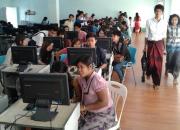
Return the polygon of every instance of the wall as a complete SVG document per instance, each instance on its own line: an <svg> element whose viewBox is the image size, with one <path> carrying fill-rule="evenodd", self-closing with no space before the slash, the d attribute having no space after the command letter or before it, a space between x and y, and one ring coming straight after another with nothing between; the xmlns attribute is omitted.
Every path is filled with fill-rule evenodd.
<svg viewBox="0 0 180 130"><path fill-rule="evenodd" d="M5 11L3 7L9 6L11 2L11 0L0 0L0 20L5 20L6 19L5 16L5 12L3 11Z"/></svg>
<svg viewBox="0 0 180 130"><path fill-rule="evenodd" d="M45 15L46 16L47 16L49 20L49 22L53 23L57 23L57 21L60 21L56 19L60 16L59 15L59 8L56 8L59 6L59 0L0 0L0 7L10 6L17 7L18 11L18 23L21 24L22 24L22 21L30 21L34 23L40 23ZM36 11L36 15L26 16L25 13L28 10ZM58 11L56 10L58 9ZM58 3L58 6L57 5ZM58 17L57 16L58 14Z"/></svg>
<svg viewBox="0 0 180 130"><path fill-rule="evenodd" d="M0 8L4 7L9 6L12 0L0 0Z"/></svg>
<svg viewBox="0 0 180 130"><path fill-rule="evenodd" d="M81 10L83 10L89 14L95 13L96 14L96 18L99 18L107 16L117 17L119 11L125 11L127 12L129 16L134 17L135 13L138 11L142 19L142 24L145 25L146 18L147 19L153 17L153 11L154 5L158 2L155 0L61 0L60 5L60 18L62 19L67 18L69 13L73 13L74 14L76 13L78 9Z"/></svg>
<svg viewBox="0 0 180 130"><path fill-rule="evenodd" d="M18 12L19 24L21 24L21 21L29 21L37 23L40 23L42 21L43 17L48 15L48 4L49 0L13 0L11 4L16 7L18 8ZM29 15L31 16L25 15L25 13L27 10L36 11L36 15Z"/></svg>
<svg viewBox="0 0 180 130"><path fill-rule="evenodd" d="M172 0L171 13L172 14L176 13L177 14L180 16L180 9L179 4L180 6L180 1L178 0Z"/></svg>

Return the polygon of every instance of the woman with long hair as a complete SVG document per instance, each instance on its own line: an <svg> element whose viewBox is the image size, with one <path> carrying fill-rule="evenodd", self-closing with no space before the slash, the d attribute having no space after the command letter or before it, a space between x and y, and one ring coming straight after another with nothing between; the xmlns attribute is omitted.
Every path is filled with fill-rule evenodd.
<svg viewBox="0 0 180 130"><path fill-rule="evenodd" d="M173 75L174 79L174 85L177 85L178 83L177 79L179 75L180 69L180 17L176 14L174 14L170 16L169 21L169 25L167 31L167 40L166 49L167 53L166 64L166 75L167 77L168 73L171 73Z"/></svg>

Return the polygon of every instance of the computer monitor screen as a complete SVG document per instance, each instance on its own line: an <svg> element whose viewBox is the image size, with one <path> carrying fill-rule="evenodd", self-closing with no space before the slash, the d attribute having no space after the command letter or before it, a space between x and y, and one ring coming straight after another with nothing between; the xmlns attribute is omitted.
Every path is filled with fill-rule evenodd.
<svg viewBox="0 0 180 130"><path fill-rule="evenodd" d="M66 39L75 40L73 39L78 39L78 32L74 31L66 31L65 34L64 38Z"/></svg>
<svg viewBox="0 0 180 130"><path fill-rule="evenodd" d="M105 53L111 53L112 51L112 41L110 37L106 38L102 38L98 37L97 40L97 41L96 45L101 48L104 49Z"/></svg>
<svg viewBox="0 0 180 130"><path fill-rule="evenodd" d="M15 46L17 47L13 46L15 47L11 47L12 56L12 60L14 64L24 64L24 65L29 63L36 64L37 64L37 51L36 47L32 47L28 46L29 47L25 47Z"/></svg>
<svg viewBox="0 0 180 130"><path fill-rule="evenodd" d="M57 105L68 105L70 104L69 91L68 77L67 74L63 73L44 74L26 73L20 73L20 81L22 98L24 103L30 103L35 104L36 110L35 115L34 113L31 117L32 120L39 121L50 121L56 116L58 112L55 110L56 111L51 111L51 103L52 105L54 100L55 101Z"/></svg>
<svg viewBox="0 0 180 130"><path fill-rule="evenodd" d="M35 103L37 99L47 99L51 101L57 101L59 105L60 104L65 105L69 105L69 89L68 78L67 74L63 73L43 74L42 73L40 74L20 73L20 78L21 90L22 98L24 103Z"/></svg>
<svg viewBox="0 0 180 130"><path fill-rule="evenodd" d="M97 64L96 49L94 48L67 48L68 60L69 65L74 66L76 65L78 59L82 56L87 55L92 57L93 59L94 64L97 65Z"/></svg>
<svg viewBox="0 0 180 130"><path fill-rule="evenodd" d="M44 37L44 41L45 41L49 43L53 43L54 44L53 49L56 51L63 49L64 47L62 40L62 38L58 37Z"/></svg>

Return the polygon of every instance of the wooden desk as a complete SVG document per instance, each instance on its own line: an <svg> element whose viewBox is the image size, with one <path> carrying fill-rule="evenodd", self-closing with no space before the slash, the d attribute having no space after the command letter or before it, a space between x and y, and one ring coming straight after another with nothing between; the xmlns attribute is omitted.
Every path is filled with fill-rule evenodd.
<svg viewBox="0 0 180 130"><path fill-rule="evenodd" d="M15 126L25 127L34 128L49 129L68 130L78 130L78 120L80 116L80 104L78 103L71 103L69 106L61 105L60 104L57 110L59 112L58 114L52 122L52 129L50 123L51 122L46 122L34 121L29 118L31 117L24 117L16 121ZM23 115L28 112L23 109L27 106L27 104L22 102L22 99L21 99L16 102L4 112L0 115L0 124L11 124L14 122L15 118L16 115L21 114L19 115ZM28 116L32 114L29 111ZM53 104L51 107L55 107ZM19 117L21 116L16 116Z"/></svg>

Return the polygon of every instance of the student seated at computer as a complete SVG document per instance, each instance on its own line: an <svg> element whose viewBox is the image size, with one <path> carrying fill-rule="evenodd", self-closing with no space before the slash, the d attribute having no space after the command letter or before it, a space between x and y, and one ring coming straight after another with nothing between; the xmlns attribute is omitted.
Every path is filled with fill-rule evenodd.
<svg viewBox="0 0 180 130"><path fill-rule="evenodd" d="M12 46L23 46L21 47L25 46L29 46L28 45L30 41L29 37L28 39L24 34L20 34L18 35L17 35L15 39L15 43L12 44ZM4 64L6 65L10 65L14 63L12 61L12 56L11 49L10 47L7 52L6 57Z"/></svg>
<svg viewBox="0 0 180 130"><path fill-rule="evenodd" d="M102 48L96 46L96 41L97 43L96 37L93 33L89 33L87 36L87 43L88 47L92 48L96 48L96 52L97 62L97 66L95 67L99 68L104 69L107 67L107 63L106 56Z"/></svg>
<svg viewBox="0 0 180 130"><path fill-rule="evenodd" d="M86 37L87 33L86 32L81 30L81 24L79 23L75 23L74 27L76 32L77 30L78 34L78 38L84 45L86 41Z"/></svg>
<svg viewBox="0 0 180 130"><path fill-rule="evenodd" d="M123 39L120 31L114 31L112 35L113 47L112 49L114 54L113 69L118 75L121 83L123 81L124 73L124 68L123 66L127 64L130 60L130 54L127 47L123 42Z"/></svg>
<svg viewBox="0 0 180 130"><path fill-rule="evenodd" d="M107 33L105 29L102 28L98 31L97 36L101 38L106 38L107 37Z"/></svg>
<svg viewBox="0 0 180 130"><path fill-rule="evenodd" d="M68 26L69 30L70 31L74 31L74 15L73 14L69 14L69 19L65 21L64 26Z"/></svg>
<svg viewBox="0 0 180 130"><path fill-rule="evenodd" d="M65 43L65 48L57 52L56 53L56 61L60 61L58 60L62 61L68 65L67 52L67 48L70 47L81 48L82 44L81 44L80 40L76 39L75 38L71 44L71 40L67 39L66 39L64 43Z"/></svg>
<svg viewBox="0 0 180 130"><path fill-rule="evenodd" d="M67 57L67 49L68 47L72 47L72 43L70 39L65 39L64 42L64 48L56 52L55 57L56 55L56 60L59 61L60 60L66 63L67 64L68 64Z"/></svg>
<svg viewBox="0 0 180 130"><path fill-rule="evenodd" d="M63 62L59 61L55 61L55 63L54 61L51 67L51 73L67 73L68 77L69 89L70 98L72 99L73 98L74 90L73 84L73 80L71 76L68 72L68 66Z"/></svg>
<svg viewBox="0 0 180 130"><path fill-rule="evenodd" d="M77 67L79 72L80 77L77 78L77 85L75 88L76 93L77 97L76 98L77 101L81 102L80 111L81 109L81 115L79 121L79 130L98 130L103 129L101 130L106 130L111 127L114 126L115 122L115 112L113 104L106 80L95 72L93 68L93 61L92 57L88 56L83 56L78 59L77 63Z"/></svg>
<svg viewBox="0 0 180 130"><path fill-rule="evenodd" d="M58 29L54 27L49 27L49 29L48 30L44 30L37 32L39 33L34 34L32 38L36 43L37 47L41 47L43 43L43 38L46 37L56 37L58 33Z"/></svg>
<svg viewBox="0 0 180 130"><path fill-rule="evenodd" d="M53 48L54 44L53 43L47 42L45 41L42 45L40 52L39 62L38 60L39 64L43 64L47 65L51 63L53 60L52 58L54 57L52 51L53 53Z"/></svg>
<svg viewBox="0 0 180 130"><path fill-rule="evenodd" d="M120 26L122 36L124 37L124 44L128 45L131 44L131 35L129 31L128 30L129 27L128 26L126 22L127 21L123 21L121 24L121 28Z"/></svg>

